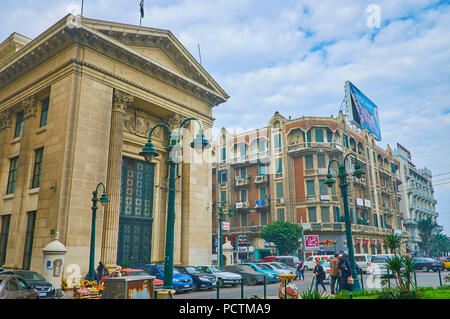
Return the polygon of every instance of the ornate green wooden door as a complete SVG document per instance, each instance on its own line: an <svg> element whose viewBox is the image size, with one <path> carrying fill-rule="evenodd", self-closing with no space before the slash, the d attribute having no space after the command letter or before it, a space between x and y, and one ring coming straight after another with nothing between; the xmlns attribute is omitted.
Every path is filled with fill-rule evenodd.
<svg viewBox="0 0 450 319"><path fill-rule="evenodd" d="M138 267L151 262L151 252L153 212L154 178L154 164L127 158L124 157L122 163L122 176L121 187L120 208L119 229L118 244L117 265L129 264L130 267Z"/></svg>

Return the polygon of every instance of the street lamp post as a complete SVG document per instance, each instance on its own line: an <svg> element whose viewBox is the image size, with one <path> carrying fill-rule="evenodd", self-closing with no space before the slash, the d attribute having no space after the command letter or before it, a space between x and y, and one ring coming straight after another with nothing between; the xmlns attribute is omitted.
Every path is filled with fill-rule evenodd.
<svg viewBox="0 0 450 319"><path fill-rule="evenodd" d="M355 160L355 164L354 169L353 176L360 178L365 172L361 168L358 162L357 156L353 153L348 153L345 157L343 162L341 163L334 159L329 162L327 179L325 182L330 189L334 185L335 181L332 177L330 170L331 165L335 162L338 166L339 186L341 190L341 195L343 199L344 210L345 216L345 221L347 244L349 255L350 262L352 270L352 276L354 281L354 285L353 289L356 291L360 291L361 289L356 266L352 236L351 226L351 222L349 210L348 199L348 189L349 183L347 182L347 178L348 174L346 170L345 163L349 156L354 156Z"/></svg>
<svg viewBox="0 0 450 319"><path fill-rule="evenodd" d="M219 201L219 236L218 234L219 239L218 243L219 247L218 256L219 254L219 267L223 267L223 237L222 233L224 212L223 213L224 206L225 206L229 203L225 202ZM228 209L228 215L232 217L233 214L231 209Z"/></svg>
<svg viewBox="0 0 450 319"><path fill-rule="evenodd" d="M177 156L175 152L182 149L180 142L180 133L185 123L192 120L197 121L200 127L199 132L194 140L190 145L193 148L199 153L211 146L204 136L201 124L199 120L195 118L188 118L181 123L178 129L178 133L174 132L171 132L170 127L165 123L159 123L150 130L148 141L140 153L148 163L151 163L153 158L159 156L152 142L151 137L154 130L158 127L162 127L167 128L169 140L166 149L169 154L167 161L165 162L168 164L169 176L169 182L168 207L166 231L165 261L164 266L164 278L163 289L173 289L173 264L174 242L175 205L175 168L180 162L180 158L172 158L173 155Z"/></svg>
<svg viewBox="0 0 450 319"><path fill-rule="evenodd" d="M93 202L92 211L91 234L90 252L89 267L89 272L88 277L89 281L93 281L95 278L95 267L94 263L95 257L95 237L96 219L97 203L99 200L102 205L106 205L109 200L106 194L106 188L103 183L99 183L97 186L95 191L93 191L92 204ZM103 188L103 193L98 200L98 190L101 185Z"/></svg>

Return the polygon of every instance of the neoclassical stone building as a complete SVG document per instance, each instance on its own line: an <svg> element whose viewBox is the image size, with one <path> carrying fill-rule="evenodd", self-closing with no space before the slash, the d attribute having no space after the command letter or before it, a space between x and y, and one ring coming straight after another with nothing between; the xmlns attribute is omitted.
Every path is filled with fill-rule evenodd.
<svg viewBox="0 0 450 319"><path fill-rule="evenodd" d="M97 211L95 252L96 260L112 266L123 263L142 264L164 259L167 200L167 172L165 151L168 135L164 129L157 129L151 138L161 155L149 164L139 155L151 129L156 123L165 122L174 130L185 117L199 118L208 139L213 122L212 108L228 100L227 94L169 31L90 19L68 15L33 40L14 33L0 45L0 264L5 268L25 268L39 271L42 267L42 249L59 233L59 239L68 249L65 265L79 264L83 275L87 273L90 247L92 194L99 182L104 182L110 202ZM196 264L211 262L211 164L186 160L177 169L174 263ZM189 122L183 138L183 158L188 159L192 152L188 145L200 127L194 122Z"/></svg>

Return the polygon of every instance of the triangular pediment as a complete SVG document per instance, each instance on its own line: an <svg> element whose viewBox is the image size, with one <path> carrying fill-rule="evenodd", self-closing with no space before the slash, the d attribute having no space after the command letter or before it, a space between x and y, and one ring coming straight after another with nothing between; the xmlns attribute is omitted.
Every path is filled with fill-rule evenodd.
<svg viewBox="0 0 450 319"><path fill-rule="evenodd" d="M129 48L143 55L176 73L178 73L210 89L227 98L229 97L224 90L220 87L208 73L188 51L176 38L170 31L166 30L131 25L105 21L81 18L81 25L91 29L97 30L106 36L118 41Z"/></svg>

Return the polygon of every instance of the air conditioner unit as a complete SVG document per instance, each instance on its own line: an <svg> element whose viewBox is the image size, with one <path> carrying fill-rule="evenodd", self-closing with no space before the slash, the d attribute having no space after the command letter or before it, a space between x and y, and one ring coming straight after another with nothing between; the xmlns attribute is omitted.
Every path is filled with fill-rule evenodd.
<svg viewBox="0 0 450 319"><path fill-rule="evenodd" d="M284 204L284 198L277 198L277 204Z"/></svg>
<svg viewBox="0 0 450 319"><path fill-rule="evenodd" d="M219 185L220 188L226 188L227 186L227 182L221 182Z"/></svg>

